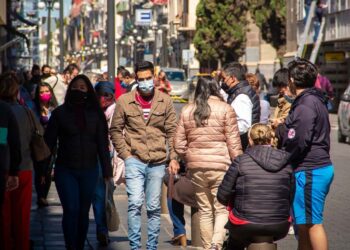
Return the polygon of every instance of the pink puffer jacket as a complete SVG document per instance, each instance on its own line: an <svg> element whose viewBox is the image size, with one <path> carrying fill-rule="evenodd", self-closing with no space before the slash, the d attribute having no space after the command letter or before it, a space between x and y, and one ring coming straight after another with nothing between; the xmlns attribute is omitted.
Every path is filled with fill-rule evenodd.
<svg viewBox="0 0 350 250"><path fill-rule="evenodd" d="M211 111L210 116L205 126L201 127L196 127L193 113L194 113L196 107L195 104L187 104L182 110L181 116L176 130L176 134L174 138L174 144L176 152L186 160L187 168L194 169L213 169L226 171L231 163L232 160L242 153L240 137L235 113L231 106L221 100L217 97L211 96L208 101Z"/></svg>

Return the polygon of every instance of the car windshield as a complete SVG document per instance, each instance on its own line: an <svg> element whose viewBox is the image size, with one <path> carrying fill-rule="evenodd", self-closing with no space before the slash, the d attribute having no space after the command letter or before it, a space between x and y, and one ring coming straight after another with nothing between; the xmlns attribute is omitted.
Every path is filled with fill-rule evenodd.
<svg viewBox="0 0 350 250"><path fill-rule="evenodd" d="M169 81L171 82L172 81L185 81L185 77L184 72L178 71L168 71L166 72L165 72Z"/></svg>

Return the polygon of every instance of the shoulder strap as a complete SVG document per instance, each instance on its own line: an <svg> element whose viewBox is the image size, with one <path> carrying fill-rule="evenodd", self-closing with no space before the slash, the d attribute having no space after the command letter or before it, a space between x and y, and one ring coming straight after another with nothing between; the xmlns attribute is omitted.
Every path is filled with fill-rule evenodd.
<svg viewBox="0 0 350 250"><path fill-rule="evenodd" d="M59 77L55 76L56 77L56 81L52 88L53 90L55 88L58 82L58 78Z"/></svg>

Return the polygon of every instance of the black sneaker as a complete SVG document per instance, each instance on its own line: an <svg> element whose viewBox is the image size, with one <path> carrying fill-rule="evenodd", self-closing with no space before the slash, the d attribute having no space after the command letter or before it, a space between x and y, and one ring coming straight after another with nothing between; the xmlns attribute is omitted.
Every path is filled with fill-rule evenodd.
<svg viewBox="0 0 350 250"><path fill-rule="evenodd" d="M97 235L97 239L100 245L103 246L108 246L108 245L110 241L108 235L103 233L98 233Z"/></svg>

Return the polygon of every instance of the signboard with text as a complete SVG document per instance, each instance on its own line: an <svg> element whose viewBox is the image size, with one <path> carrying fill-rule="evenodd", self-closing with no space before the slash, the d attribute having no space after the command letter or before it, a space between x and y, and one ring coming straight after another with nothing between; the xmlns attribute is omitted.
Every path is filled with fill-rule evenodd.
<svg viewBox="0 0 350 250"><path fill-rule="evenodd" d="M152 21L152 9L136 9L135 16L135 24L138 26L150 26Z"/></svg>
<svg viewBox="0 0 350 250"><path fill-rule="evenodd" d="M191 63L192 59L194 58L195 52L189 49L183 49L182 51L182 55L183 65L187 65Z"/></svg>
<svg viewBox="0 0 350 250"><path fill-rule="evenodd" d="M345 53L341 51L337 51L335 52L326 52L325 55L325 61L328 62L344 62L345 60Z"/></svg>

